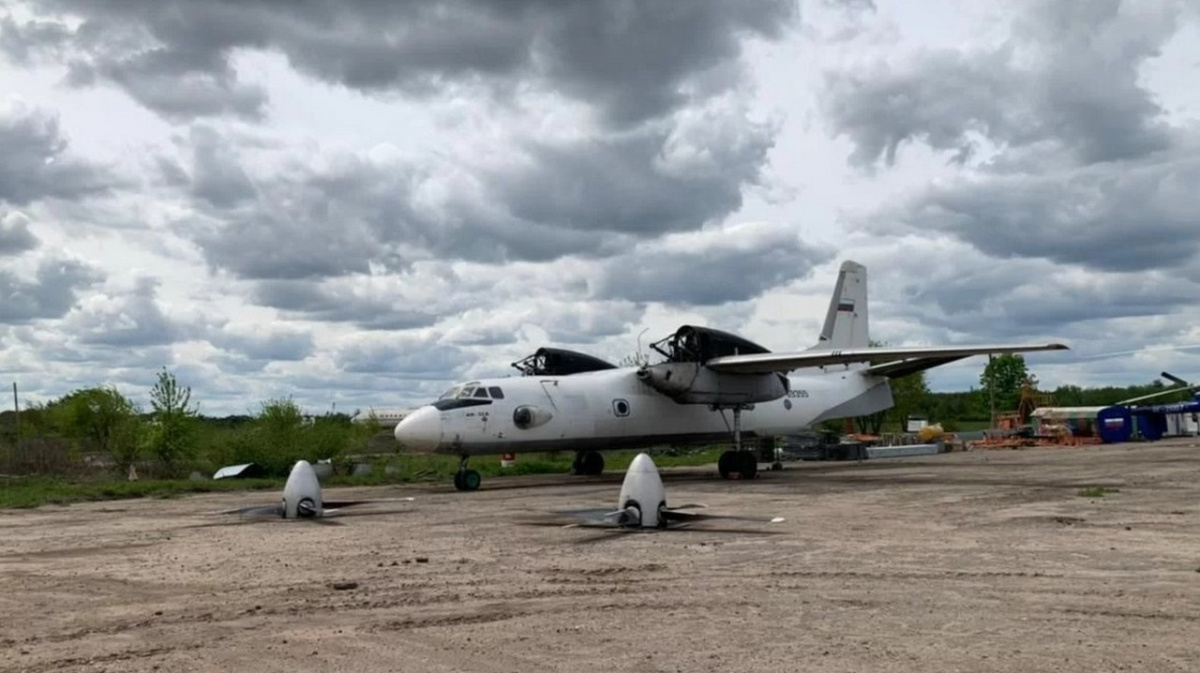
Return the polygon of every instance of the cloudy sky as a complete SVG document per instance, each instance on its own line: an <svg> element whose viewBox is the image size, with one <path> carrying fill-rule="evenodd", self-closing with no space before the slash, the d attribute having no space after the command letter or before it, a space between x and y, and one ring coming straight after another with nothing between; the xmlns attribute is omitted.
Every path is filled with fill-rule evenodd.
<svg viewBox="0 0 1200 673"><path fill-rule="evenodd" d="M266 0L0 0L0 371L34 401L109 382L141 402L163 365L192 387L206 414L245 413L267 398L291 396L312 411L402 407L430 398L458 379L515 373L508 364L543 344L578 348L616 361L689 321L735 331L778 351L803 348L814 342L838 265L849 258L869 266L873 337L898 345L1063 340L1075 352L1028 357L1044 384L1130 384L1152 380L1161 369L1200 380L1200 351L1161 350L1200 342L1200 8L1186 0L1039 0L1026 2L858 0L702 2ZM933 388L953 391L978 383L978 359L932 371ZM1146 352L1104 359L1087 356L1137 348Z"/></svg>

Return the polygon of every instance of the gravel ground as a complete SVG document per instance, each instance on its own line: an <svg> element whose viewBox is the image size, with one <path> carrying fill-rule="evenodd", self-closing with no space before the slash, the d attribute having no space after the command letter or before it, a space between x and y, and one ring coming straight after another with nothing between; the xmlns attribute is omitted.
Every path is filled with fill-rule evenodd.
<svg viewBox="0 0 1200 673"><path fill-rule="evenodd" d="M785 516L780 524L741 524L740 531L694 530L599 536L592 530L526 525L548 510L614 504L622 474L588 478L552 475L487 479L479 492L458 494L449 484L338 489L326 498L417 498L368 506L375 516L346 517L339 526L277 520L246 524L214 511L276 500L275 494L259 492L88 504L0 513L0 671L637 671L1200 671L1200 451L1195 440L1173 440L1149 445L978 452L848 463L795 463L752 482L723 482L712 467L664 471L670 503L702 502L714 513ZM1095 498L1078 495L1093 485L1117 489Z"/></svg>

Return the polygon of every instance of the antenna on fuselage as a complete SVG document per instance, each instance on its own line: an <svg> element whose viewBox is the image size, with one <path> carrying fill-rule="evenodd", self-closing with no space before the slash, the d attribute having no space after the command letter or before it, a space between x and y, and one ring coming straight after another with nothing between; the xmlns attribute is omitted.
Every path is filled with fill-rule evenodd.
<svg viewBox="0 0 1200 673"><path fill-rule="evenodd" d="M650 328L646 327L637 335L637 349L635 357L637 364L644 366L649 363L649 355L643 353L641 338Z"/></svg>

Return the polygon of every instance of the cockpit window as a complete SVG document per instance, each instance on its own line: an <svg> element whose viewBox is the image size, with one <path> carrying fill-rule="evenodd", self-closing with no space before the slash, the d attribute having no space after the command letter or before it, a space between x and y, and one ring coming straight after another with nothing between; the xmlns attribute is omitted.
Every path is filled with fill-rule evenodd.
<svg viewBox="0 0 1200 673"><path fill-rule="evenodd" d="M490 405L492 400L469 398L457 398L453 399L439 399L431 405L441 411L446 411L463 408L482 405Z"/></svg>
<svg viewBox="0 0 1200 673"><path fill-rule="evenodd" d="M501 388L497 386L493 386L488 388L488 390L493 400L494 399L504 399L504 395Z"/></svg>
<svg viewBox="0 0 1200 673"><path fill-rule="evenodd" d="M479 382L474 381L462 384L456 385L449 389L440 396L437 400L467 399L471 398L488 399L488 388L479 385ZM504 396L500 394L500 399ZM499 388L493 388L495 391Z"/></svg>

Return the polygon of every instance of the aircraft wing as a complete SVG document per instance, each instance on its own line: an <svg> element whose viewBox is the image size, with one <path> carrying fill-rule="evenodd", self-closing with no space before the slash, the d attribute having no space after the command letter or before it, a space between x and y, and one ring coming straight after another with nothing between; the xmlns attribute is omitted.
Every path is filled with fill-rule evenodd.
<svg viewBox="0 0 1200 673"><path fill-rule="evenodd" d="M1069 349L1065 344L1051 343L1047 344L987 345L962 347L956 346L926 347L890 347L847 349L817 350L788 353L765 353L717 357L706 362L705 366L715 371L744 374L786 372L802 368L870 362L872 367L865 371L880 375L896 376L918 371L975 355L1000 354Z"/></svg>

